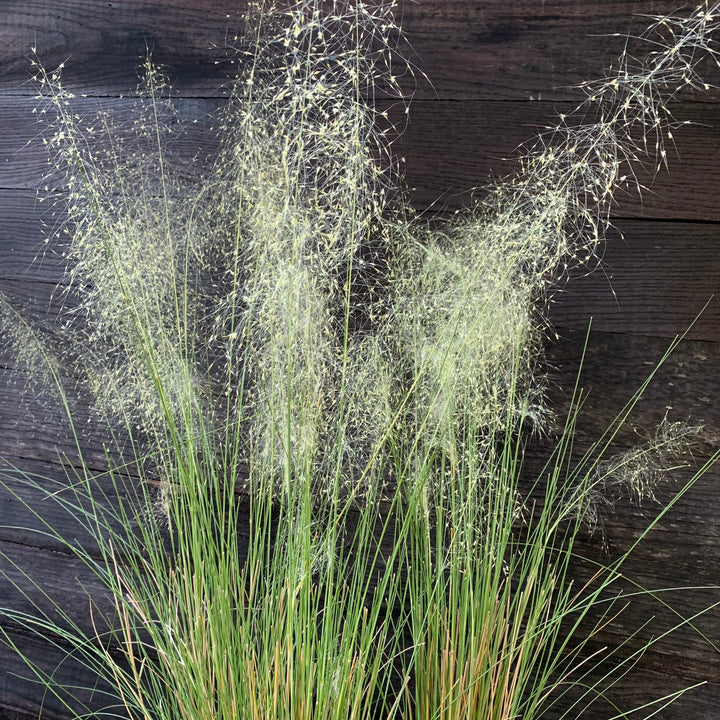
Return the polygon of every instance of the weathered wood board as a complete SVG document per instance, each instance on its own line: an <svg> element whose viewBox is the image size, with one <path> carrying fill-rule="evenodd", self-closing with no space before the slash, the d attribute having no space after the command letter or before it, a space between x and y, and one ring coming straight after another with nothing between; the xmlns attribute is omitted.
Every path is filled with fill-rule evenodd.
<svg viewBox="0 0 720 720"><path fill-rule="evenodd" d="M621 198L601 268L589 274L579 268L565 289L552 297L551 318L560 338L548 348L552 395L562 407L578 371L585 330L593 318L581 383L590 390L577 434L580 445L598 436L656 363L670 339L685 330L709 300L708 307L648 391L618 443L627 447L665 415L706 424L695 462L700 464L720 446L720 262L717 248L720 237L720 90L712 89L706 94L683 95L672 105L675 118L696 123L680 129L669 153L670 172L640 178L650 187L641 200L632 194ZM623 48L625 33L640 33L650 15L677 10L675 0L428 0L406 1L399 15L413 49L418 74L405 88L415 94L405 132L395 145L414 203L433 212L459 209L469 202L470 191L509 171L518 146L576 106L583 96L572 86L599 77ZM204 5L186 0L118 0L92 4L77 0L5 0L0 8L0 288L51 328L64 269L59 249L44 244L49 228L63 219L35 197L47 168L28 61L32 50L50 67L66 60L65 81L79 94L78 111L90 114L103 107L128 117L140 61L149 48L173 80L179 116L192 123L178 150L190 154L214 149L210 118L221 103L231 65L227 59L246 1L220 0ZM720 471L712 470L659 524L627 565L627 577L657 589L675 586L720 586ZM638 659L636 669L613 688L613 698L628 708L693 683L706 682L657 715L666 720L720 719L720 653L697 634L685 629L662 639ZM21 396L28 376L9 356L0 358L0 454L22 470L64 481L59 456L74 457L75 449L60 412L48 402ZM92 583L58 540L33 533L39 520L5 491L0 497L0 551L16 559L50 594L66 595L73 619L88 621L87 604L76 578ZM37 717L42 699L38 686L17 677L24 671L16 656L0 644L0 709L13 720ZM657 636L674 623L674 614L655 600L639 598L597 639L597 646L619 647L644 620L656 616L643 632ZM658 508L618 504L604 526L610 559L631 544ZM11 626L10 635L32 657L71 682L80 671L55 647ZM720 600L719 588L662 595L686 616ZM67 522L67 532L81 532L43 499L43 490L25 491L18 482L14 486L49 521ZM696 624L716 646L720 644L720 614L716 607ZM103 436L88 432L83 447L100 470L104 463ZM0 604L22 601L0 580ZM42 718L62 718L59 707L47 698ZM596 535L583 545L589 555L604 552ZM88 402L76 400L76 418L90 418ZM663 490L671 498L686 473ZM401 125L405 124L402 108L391 108ZM598 708L588 718L608 717ZM708 81L720 85L717 69Z"/></svg>
<svg viewBox="0 0 720 720"><path fill-rule="evenodd" d="M640 33L648 23L648 16L675 12L678 5L671 0L517 0L511 3L458 0L420 0L403 3L397 15L412 48L412 59L427 82L413 80L410 86L417 91L418 98L465 100L479 99L554 100L577 97L571 88L604 72L623 49L626 35ZM67 80L90 95L114 95L133 92L137 82L136 66L149 52L171 72L178 94L193 96L218 96L221 83L228 77L228 47L233 47L248 0L217 0L204 8L189 0L120 0L89 5L81 0L7 0L3 3L2 46L0 57L0 86L9 94L33 94L28 85L28 61L33 49L48 68L67 61Z"/></svg>

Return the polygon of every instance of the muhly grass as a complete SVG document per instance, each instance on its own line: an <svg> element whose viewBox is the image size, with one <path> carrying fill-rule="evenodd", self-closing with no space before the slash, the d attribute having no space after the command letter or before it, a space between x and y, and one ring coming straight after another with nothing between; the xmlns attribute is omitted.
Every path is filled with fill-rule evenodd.
<svg viewBox="0 0 720 720"><path fill-rule="evenodd" d="M38 679L75 717L190 718L538 718L550 714L572 688L576 715L615 681L610 669L588 679L601 658L587 658L583 649L611 611L606 598L626 555L577 588L567 577L581 527L596 525L621 494L647 498L675 464L683 464L697 429L666 422L647 445L613 458L610 446L637 397L587 456L574 457L574 410L529 495L522 488L526 433L548 433L552 411L544 399L541 356L547 294L573 264L590 260L602 242L615 192L631 183L644 157L663 166L675 124L667 104L682 89L704 87L697 70L702 57L715 59L710 40L719 7L703 4L687 16L659 19L640 41L649 53L636 60L628 50L605 80L586 85L588 100L522 154L517 174L494 186L477 205L445 222L428 224L409 210L394 166L387 120L372 107L376 92L402 101L399 82L411 77L392 3L306 2L251 4L228 105L217 119L219 150L210 164L178 159L173 141L179 126L162 72L148 60L143 69L134 122L125 129L105 113L81 121L59 73L37 68L41 112L55 119L47 143L55 161L48 185L63 191L68 215L66 298L61 325L46 344L4 299L0 305L4 339L57 393L77 442L80 468L68 474L71 495L44 479L8 469L6 475L48 492L94 541L75 543L28 504L37 527L84 562L111 599L90 598L91 622L84 628L61 609L2 610L5 618L62 644L102 679L87 706L34 665ZM82 435L66 399L69 392L86 391L106 426L109 470L99 475L83 460ZM28 588L41 586L14 567Z"/></svg>

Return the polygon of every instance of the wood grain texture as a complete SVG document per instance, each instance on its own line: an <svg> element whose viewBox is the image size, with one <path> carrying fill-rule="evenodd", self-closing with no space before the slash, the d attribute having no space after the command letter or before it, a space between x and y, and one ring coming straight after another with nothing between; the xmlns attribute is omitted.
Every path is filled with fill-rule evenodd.
<svg viewBox="0 0 720 720"><path fill-rule="evenodd" d="M599 266L591 268L576 268L571 277L551 299L550 316L552 323L560 333L565 329L585 330L591 322L594 330L638 335L672 338L687 331L687 337L720 342L720 225L712 223L662 222L618 220L603 249Z"/></svg>
<svg viewBox="0 0 720 720"><path fill-rule="evenodd" d="M488 183L511 174L516 169L519 148L556 123L559 113L573 109L569 103L486 101L414 101L410 105L407 119L402 108L380 103L380 109L387 110L400 133L393 148L413 202L417 207L437 211L451 211L468 205L472 193L481 198ZM675 146L668 149L669 171L652 172L647 172L637 165L634 169L645 189L641 196L633 190L619 191L614 215L622 217L720 222L717 199L720 192L720 173L715 160L720 152L720 104L686 103L673 110L678 121L692 123L675 132ZM0 188L39 190L47 184L44 178L48 171L48 155L40 140L48 124L32 112L38 103L34 99L6 96L0 106L0 123L4 130L0 138ZM217 140L211 130L215 113L222 104L220 99L185 98L177 100L178 127L183 129L172 148L178 159L188 161L195 156L208 157L217 148ZM134 99L80 98L74 102L75 111L91 125L95 114L101 110L111 113L121 127L132 118Z"/></svg>
<svg viewBox="0 0 720 720"><path fill-rule="evenodd" d="M515 170L519 147L555 125L559 114L573 109L571 104L536 102L438 102L412 102L407 127L395 147L398 155L405 158L404 168L413 201L422 209L430 206L439 211L455 210L468 204L470 191L476 188L480 198L489 181L507 176ZM649 159L649 170L636 166L635 171L644 189L640 196L634 189L620 190L616 197L614 216L712 221L720 220L717 201L720 179L716 159L720 153L720 142L717 129L720 125L720 106L716 104L687 103L679 105L674 112L679 122L687 120L692 123L675 132L675 146L668 148L669 171L655 172L655 162Z"/></svg>
<svg viewBox="0 0 720 720"><path fill-rule="evenodd" d="M107 95L132 92L137 84L137 67L150 50L158 62L171 67L174 76L185 92L193 94L219 94L219 88L228 71L214 62L225 57L228 32L233 33L231 20L246 4L229 0L221 0L199 8L197 3L186 0L153 2L131 0L91 3L64 0L60 2L13 0L3 3L0 13L2 20L2 88L9 92L32 94L29 60L33 48L44 65L53 68L62 62L67 62L66 82L89 93Z"/></svg>
<svg viewBox="0 0 720 720"><path fill-rule="evenodd" d="M422 0L402 3L398 17L414 50L413 61L428 77L409 86L420 97L434 98L527 100L532 97L552 100L573 98L570 87L600 75L613 62L624 45L624 35L639 33L647 23L647 14L663 14L678 10L673 0L542 0L527 0L472 2L465 0ZM30 94L28 60L32 47L48 68L65 61L67 82L85 92L103 95L132 92L137 82L136 67L149 48L174 78L177 94L196 96L217 96L230 68L222 62L240 27L247 0L217 0L202 7L188 0L119 0L89 4L80 0L5 0L1 6L0 88L9 93Z"/></svg>
<svg viewBox="0 0 720 720"><path fill-rule="evenodd" d="M38 191L42 197L54 189L52 181L47 180L51 157L43 143L43 138L50 137L53 118L50 114L41 115L36 111L43 106L36 98L6 96L0 106L0 120L4 128L0 141L0 188ZM201 98L180 98L173 101L175 116L171 121L176 135L168 146L168 151L177 163L191 163L195 156L206 157L217 149L217 138L210 128L217 119L215 113L222 104L222 100ZM106 113L118 128L119 137L127 139L130 135L131 122L138 117L138 100L134 96L130 98L75 98L72 103L73 112L80 118L78 127L93 128L100 135L100 126L96 119L99 113Z"/></svg>
<svg viewBox="0 0 720 720"><path fill-rule="evenodd" d="M103 708L114 709L122 718L122 708L112 708L104 691L105 687L97 681L97 677L69 654L68 650L61 645L43 641L31 634L17 630L12 637L28 656L39 666L39 670L46 673L53 673L60 684L69 689L73 695L63 698L80 713ZM37 680L29 668L18 662L17 654L0 642L0 667L3 671L0 675L0 703L8 720L66 720L69 714L67 709L57 697L39 692ZM0 720L7 719L1 714Z"/></svg>

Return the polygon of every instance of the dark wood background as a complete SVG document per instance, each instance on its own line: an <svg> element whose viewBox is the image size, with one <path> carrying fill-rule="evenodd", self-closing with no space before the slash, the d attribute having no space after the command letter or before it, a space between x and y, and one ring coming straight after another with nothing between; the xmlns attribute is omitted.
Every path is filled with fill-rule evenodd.
<svg viewBox="0 0 720 720"><path fill-rule="evenodd" d="M685 97L673 107L676 118L695 121L678 133L668 175L659 175L641 201L630 196L619 205L601 269L589 274L579 271L553 300L551 315L558 337L548 349L553 394L561 407L578 371L581 345L591 317L593 326L581 384L590 393L577 436L581 443L596 437L655 365L671 338L685 330L708 301L709 306L653 384L617 444L629 446L664 417L706 423L696 460L698 466L719 446L720 300L711 298L720 291L720 133L720 91ZM417 206L450 211L468 202L468 190L510 170L514 149L560 113L570 111L581 98L573 85L599 76L620 53L626 33L638 33L648 21L641 15L674 12L678 0L405 0L401 21L416 54L414 60L432 83L418 82L407 129L398 146ZM148 47L172 77L181 115L199 120L195 140L201 143L208 127L206 115L221 102L227 66L223 61L228 36L237 30L244 3L236 0L113 0L1 0L0 5L0 289L38 315L46 312L63 266L51 253L38 260L49 215L35 198L46 164L29 76L31 47L48 67L66 60L65 83L88 96L79 101L83 111L105 106L126 110L136 83L136 67ZM720 585L720 468L710 472L687 494L641 545L625 571L630 578L650 588ZM613 689L613 699L627 708L688 685L706 683L658 714L659 718L690 720L720 719L720 653L696 633L685 628L661 640L640 658L634 671ZM58 455L73 448L46 404L20 396L25 372L9 357L0 357L0 455L26 470L61 479ZM87 600L79 581L90 582L86 571L55 542L18 528L35 522L6 491L0 491L0 561L4 573L20 578L10 559L30 571L50 596L61 597L71 617L87 623ZM0 644L0 707L10 719L38 717L42 696L12 652ZM676 620L659 602L637 598L597 642L614 648L647 620L642 637L658 636ZM605 530L610 560L629 545L658 509L650 503L642 507L619 503ZM62 657L62 651L9 625L8 632L27 654L51 671ZM720 600L719 589L696 589L662 596L687 616ZM720 613L715 609L697 620L697 629L720 645ZM24 601L0 574L0 604L21 607ZM84 441L102 466L102 439L89 433ZM56 509L41 496L22 491L52 519ZM58 677L83 681L70 661L59 666ZM688 473L681 474L661 492L660 500L670 498ZM56 718L58 705L47 697L41 717ZM587 552L601 552L597 535L587 540ZM613 714L607 709L590 711L587 717L600 719ZM61 519L71 534L80 531Z"/></svg>

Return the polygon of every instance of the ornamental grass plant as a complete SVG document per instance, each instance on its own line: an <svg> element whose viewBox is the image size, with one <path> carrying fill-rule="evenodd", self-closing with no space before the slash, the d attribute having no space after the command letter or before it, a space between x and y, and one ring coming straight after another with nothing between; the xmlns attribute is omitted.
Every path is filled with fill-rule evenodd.
<svg viewBox="0 0 720 720"><path fill-rule="evenodd" d="M396 2L252 2L235 51L238 65L227 106L216 118L219 150L208 162L182 160L174 150L179 124L163 72L149 60L144 64L133 123L121 128L110 113L80 120L60 73L36 64L40 112L50 120L47 144L54 159L47 186L61 191L68 221L51 243L65 243L67 262L61 322L47 338L4 299L0 303L3 339L47 389L66 415L79 457L62 483L8 466L4 477L44 493L85 530L90 542L68 537L17 490L39 529L84 563L101 593L89 595L89 622L77 621L6 557L4 574L27 592L27 609L2 608L4 619L54 641L98 676L84 695L29 662L41 686L74 717L185 718L501 719L550 717L570 695L573 717L601 696L634 657L587 679L603 658L583 655L588 641L612 613L607 595L627 556L601 568L583 588L568 580L577 537L618 491L643 498L687 457L698 428L665 422L649 445L613 457L612 442L639 394L586 456L574 453L575 403L551 457L527 490L524 449L528 433L551 435L553 411L546 402L541 369L547 298L571 266L592 259L604 240L615 192L631 183L643 161L665 164L664 142L677 128L667 106L677 92L705 87L697 71L702 58L716 59L711 41L720 8L706 2L686 16L659 18L639 41L648 52L638 60L626 52L608 77L585 86L587 101L523 151L516 173L494 186L465 213L431 224L410 209L391 148L395 131L373 102L378 95L404 103L399 81L414 77L395 18ZM90 397L108 450L103 472L86 459L70 396ZM671 696L644 710L648 717Z"/></svg>

